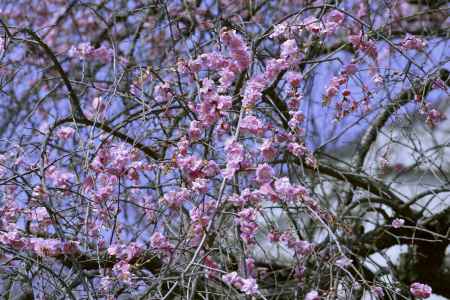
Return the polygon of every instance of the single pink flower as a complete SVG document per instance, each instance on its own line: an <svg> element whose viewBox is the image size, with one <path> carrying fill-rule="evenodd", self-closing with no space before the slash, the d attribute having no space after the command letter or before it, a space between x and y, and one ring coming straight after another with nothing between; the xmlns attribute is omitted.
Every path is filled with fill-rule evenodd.
<svg viewBox="0 0 450 300"><path fill-rule="evenodd" d="M296 41L293 39L292 39L285 41L281 46L281 51L280 58L286 61L292 62L296 61L299 57L300 52L299 51Z"/></svg>
<svg viewBox="0 0 450 300"><path fill-rule="evenodd" d="M385 294L383 290L384 289L378 286L376 286L371 288L371 293L372 293L374 297L381 299L383 299L383 298Z"/></svg>
<svg viewBox="0 0 450 300"><path fill-rule="evenodd" d="M413 282L410 287L410 291L413 296L418 298L425 299L430 297L432 293L432 289L429 285L420 283L418 282Z"/></svg>
<svg viewBox="0 0 450 300"><path fill-rule="evenodd" d="M248 295L253 295L258 293L258 286L255 279L253 278L249 278L245 279L242 279L242 283L241 291Z"/></svg>
<svg viewBox="0 0 450 300"><path fill-rule="evenodd" d="M352 63L349 64L344 67L344 68L343 72L347 75L354 75L358 70L358 68L356 64Z"/></svg>
<svg viewBox="0 0 450 300"><path fill-rule="evenodd" d="M265 139L261 146L260 147L261 154L265 160L269 161L275 158L277 154L277 150L275 147L273 142L269 139Z"/></svg>
<svg viewBox="0 0 450 300"><path fill-rule="evenodd" d="M196 141L200 139L202 132L201 123L198 121L195 120L191 122L188 133L189 136L192 141Z"/></svg>
<svg viewBox="0 0 450 300"><path fill-rule="evenodd" d="M402 227L405 222L405 220L398 218L397 218L393 220L392 223L392 227L397 229L401 227Z"/></svg>
<svg viewBox="0 0 450 300"><path fill-rule="evenodd" d="M350 266L352 264L352 260L347 257L343 256L339 258L338 258L335 263L338 266L342 268L344 268Z"/></svg>
<svg viewBox="0 0 450 300"><path fill-rule="evenodd" d="M286 73L286 79L290 84L291 86L296 88L297 87L299 86L303 79L303 77L301 73L292 71L290 71Z"/></svg>
<svg viewBox="0 0 450 300"><path fill-rule="evenodd" d="M303 300L320 300L320 298L319 293L315 290L309 292L305 295L305 299Z"/></svg>
<svg viewBox="0 0 450 300"><path fill-rule="evenodd" d="M327 20L333 22L338 23L336 24L341 24L344 20L345 19L345 15L341 12L336 10L334 10L327 16Z"/></svg>
<svg viewBox="0 0 450 300"><path fill-rule="evenodd" d="M58 130L57 135L60 139L65 140L66 140L72 137L76 130L70 127L62 127L62 128Z"/></svg>
<svg viewBox="0 0 450 300"><path fill-rule="evenodd" d="M270 36L271 38L275 38L280 36L284 36L284 35L288 29L287 25L284 23L280 23L282 24L278 24L274 25L273 31L271 35Z"/></svg>
<svg viewBox="0 0 450 300"><path fill-rule="evenodd" d="M261 164L263 165L259 165L256 170L256 180L261 184L267 183L271 182L274 175L274 171L272 167L270 165L266 164Z"/></svg>
<svg viewBox="0 0 450 300"><path fill-rule="evenodd" d="M150 243L151 247L157 250L161 251L166 254L171 254L174 248L173 246L163 234L159 232L155 232L151 237L150 239Z"/></svg>
<svg viewBox="0 0 450 300"><path fill-rule="evenodd" d="M401 43L401 45L404 49L408 49L423 50L423 49L426 45L426 43L422 40L421 39L409 34L408 33Z"/></svg>
<svg viewBox="0 0 450 300"><path fill-rule="evenodd" d="M131 271L131 265L129 264L125 261L120 261L114 265L112 270L115 275L116 275L118 279L125 282L129 282L130 281L132 276Z"/></svg>
<svg viewBox="0 0 450 300"><path fill-rule="evenodd" d="M227 274L226 274L222 276L222 278L223 282L227 284L232 285L235 283L239 276L238 276L237 272L232 272Z"/></svg>
<svg viewBox="0 0 450 300"><path fill-rule="evenodd" d="M264 126L263 124L257 117L253 116L247 116L242 119L240 123L240 127L243 133L249 133L255 135L262 135L264 132Z"/></svg>

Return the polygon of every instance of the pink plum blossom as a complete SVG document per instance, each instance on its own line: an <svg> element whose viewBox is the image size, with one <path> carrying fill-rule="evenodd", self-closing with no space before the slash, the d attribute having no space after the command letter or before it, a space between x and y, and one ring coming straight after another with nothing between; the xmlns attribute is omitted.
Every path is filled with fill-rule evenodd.
<svg viewBox="0 0 450 300"><path fill-rule="evenodd" d="M412 35L410 35L408 34L403 40L401 43L401 45L404 49L408 49L423 50L426 45L426 43L422 40Z"/></svg>
<svg viewBox="0 0 450 300"><path fill-rule="evenodd" d="M352 260L347 257L343 256L339 258L335 261L336 265L342 268L344 268L350 266L352 264Z"/></svg>
<svg viewBox="0 0 450 300"><path fill-rule="evenodd" d="M305 296L305 300L320 300L320 297L318 292L314 290L313 291L309 291Z"/></svg>
<svg viewBox="0 0 450 300"><path fill-rule="evenodd" d="M392 227L397 229L402 227L405 222L405 220L397 218L393 220L392 223Z"/></svg>
<svg viewBox="0 0 450 300"><path fill-rule="evenodd" d="M425 299L430 297L432 293L432 289L429 285L417 282L415 282L410 285L410 291L413 296L421 299Z"/></svg>
<svg viewBox="0 0 450 300"><path fill-rule="evenodd" d="M238 213L238 217L236 220L237 224L239 224L241 233L240 235L244 242L247 243L253 243L253 241L256 235L256 232L258 228L258 226L256 222L257 215L257 211L253 208L247 208L242 210Z"/></svg>
<svg viewBox="0 0 450 300"><path fill-rule="evenodd" d="M173 246L163 234L159 232L155 232L151 237L150 239L150 243L151 247L157 250L161 251L166 254L171 254L174 248Z"/></svg>
<svg viewBox="0 0 450 300"><path fill-rule="evenodd" d="M242 133L249 133L255 135L262 135L264 131L264 127L263 124L257 117L253 116L246 116L241 120L240 125L240 126Z"/></svg>
<svg viewBox="0 0 450 300"><path fill-rule="evenodd" d="M72 137L76 130L70 127L63 127L58 130L57 135L60 139L65 140L66 140Z"/></svg>
<svg viewBox="0 0 450 300"><path fill-rule="evenodd" d="M263 165L259 165L256 170L256 179L259 183L263 184L266 183L271 182L274 175L274 171L272 167L270 165L266 164L261 164Z"/></svg>

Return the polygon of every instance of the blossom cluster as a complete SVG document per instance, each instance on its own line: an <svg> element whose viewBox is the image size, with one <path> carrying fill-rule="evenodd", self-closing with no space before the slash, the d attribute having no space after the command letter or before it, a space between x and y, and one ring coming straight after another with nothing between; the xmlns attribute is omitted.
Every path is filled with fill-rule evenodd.
<svg viewBox="0 0 450 300"><path fill-rule="evenodd" d="M425 299L430 297L432 293L432 289L429 285L417 282L413 282L410 287L410 291L413 296L421 299Z"/></svg>
<svg viewBox="0 0 450 300"><path fill-rule="evenodd" d="M63 241L58 239L50 238L45 238L29 237L25 236L18 231L14 230L9 232L0 232L0 243L9 246L14 249L21 250L30 251L39 256L44 257L55 257L61 255L73 255L79 253L79 242L75 241Z"/></svg>
<svg viewBox="0 0 450 300"><path fill-rule="evenodd" d="M256 280L253 278L243 278L238 275L237 272L232 272L222 276L222 279L224 283L231 285L248 295L254 295L258 293L258 286Z"/></svg>
<svg viewBox="0 0 450 300"><path fill-rule="evenodd" d="M352 129L363 129L381 112L381 123L394 124L391 116L413 104L432 129L446 118L427 95L432 88L447 93L447 79L438 79L436 68L430 69L429 45L437 43L423 35L408 33L390 36L392 24L411 18L389 11L389 24L382 28L373 8L401 11L409 3L341 3L306 6L300 1L284 1L280 6L266 0L251 6L239 0L209 1L161 1L147 7L137 0L112 5L108 0L93 6L59 0L22 0L35 4L36 16L25 16L24 6L0 5L4 38L0 38L0 78L6 115L0 157L0 246L16 255L12 263L1 261L1 268L35 257L50 270L61 269L61 274L88 274L73 291L85 289L74 297L97 297L96 286L110 299L126 292L133 298L146 289L149 297L181 297L180 290L189 297L221 287L229 286L229 292L264 298L286 273L293 288L308 300L318 300L333 294L322 283L336 277L337 290L348 288L340 283L364 284L376 298L383 299L390 290L374 278L370 281L352 277L359 258L380 249L370 247L371 235L378 238L378 229L360 228L368 212L386 217L379 224L404 235L421 213L412 205L385 215L382 209L365 209L372 201L386 207L397 200L388 178L376 178L364 168L371 162L365 155L379 154L371 145L362 145L385 134L384 127L370 129L357 144ZM416 281L409 286L410 295L422 299L430 297L432 288ZM52 275L32 268L32 289L42 284L43 294ZM433 230L434 222L423 222L425 230L416 230L419 237ZM80 33L78 38L67 39L69 29ZM16 116L29 116L16 129ZM342 142L354 148L335 151ZM401 106L389 106L399 94ZM384 154L380 162L386 168L389 161ZM22 35L30 39L22 48ZM47 57L32 47L42 47ZM48 68L48 57L56 68ZM83 112L74 118L73 109Z"/></svg>
<svg viewBox="0 0 450 300"><path fill-rule="evenodd" d="M109 63L112 58L112 51L104 46L100 46L99 48L95 48L89 43L80 43L79 45L71 47L68 52L69 57L77 58L81 60L92 61L98 61L104 64Z"/></svg>

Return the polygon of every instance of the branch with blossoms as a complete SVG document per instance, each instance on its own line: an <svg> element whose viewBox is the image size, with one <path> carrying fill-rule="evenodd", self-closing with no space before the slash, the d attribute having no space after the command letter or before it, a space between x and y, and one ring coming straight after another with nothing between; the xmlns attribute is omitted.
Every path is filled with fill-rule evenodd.
<svg viewBox="0 0 450 300"><path fill-rule="evenodd" d="M306 299L429 298L433 293L449 297L447 256L449 241L449 190L446 119L449 78L445 29L445 2L431 4L426 1L398 1L394 3L299 1L92 1L24 0L0 3L0 217L0 294L6 298L35 299Z"/></svg>

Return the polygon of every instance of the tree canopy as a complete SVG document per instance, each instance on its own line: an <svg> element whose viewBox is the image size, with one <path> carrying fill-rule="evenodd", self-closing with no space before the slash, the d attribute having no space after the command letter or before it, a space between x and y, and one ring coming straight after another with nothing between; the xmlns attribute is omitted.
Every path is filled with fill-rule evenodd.
<svg viewBox="0 0 450 300"><path fill-rule="evenodd" d="M423 299L437 295L450 298L450 211L449 108L448 1L414 0L376 1L320 0L0 0L0 294L6 299Z"/></svg>

